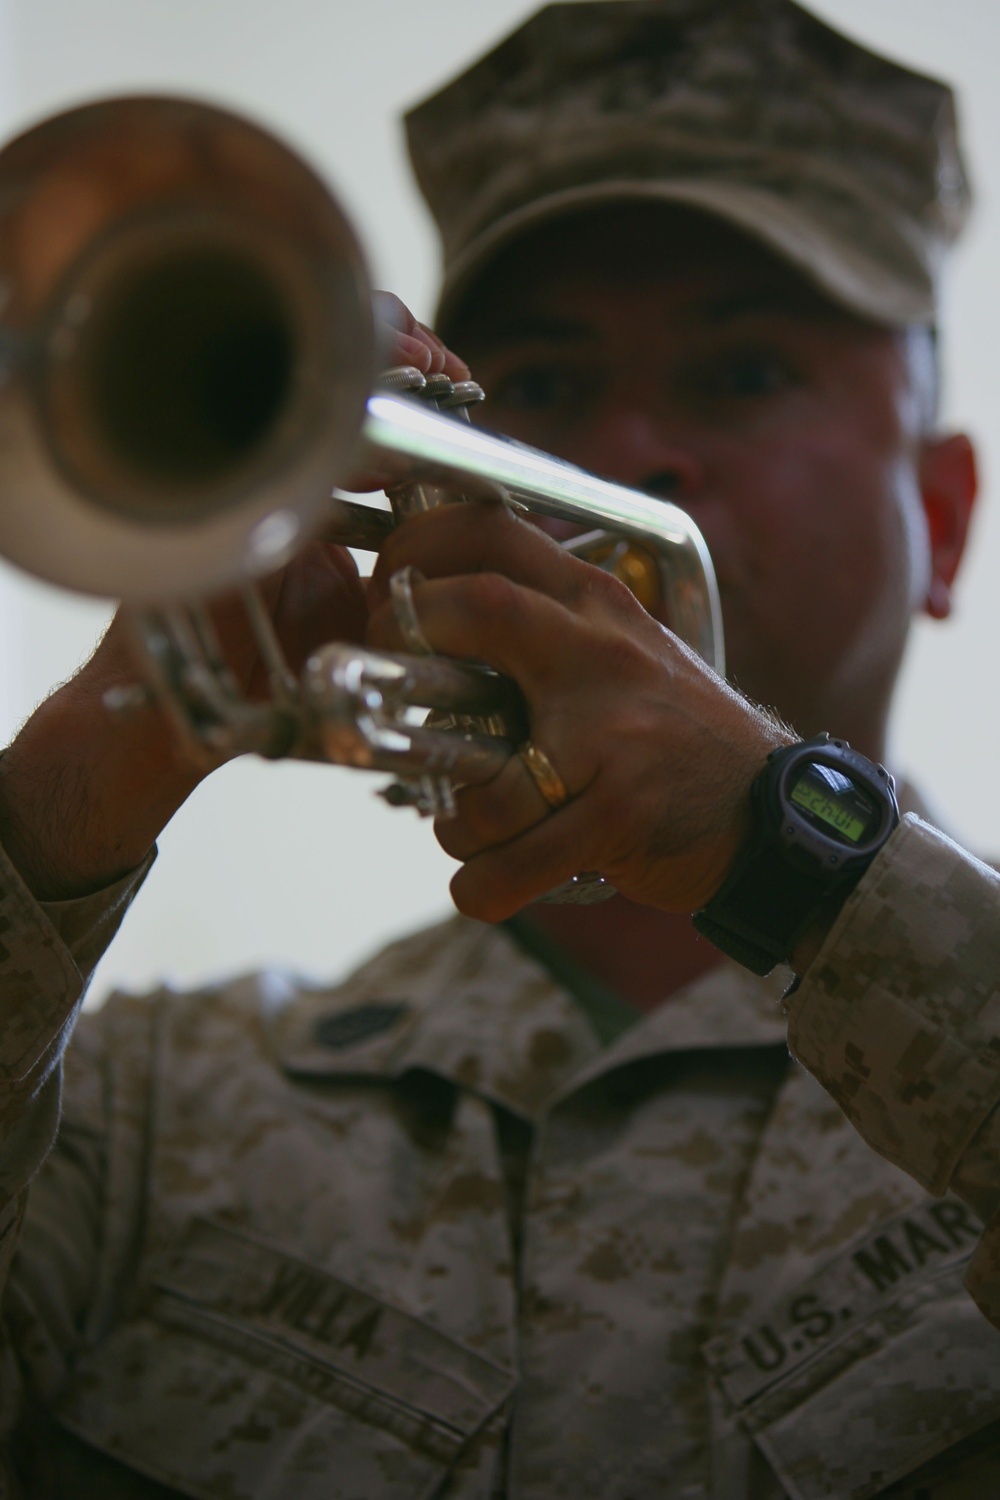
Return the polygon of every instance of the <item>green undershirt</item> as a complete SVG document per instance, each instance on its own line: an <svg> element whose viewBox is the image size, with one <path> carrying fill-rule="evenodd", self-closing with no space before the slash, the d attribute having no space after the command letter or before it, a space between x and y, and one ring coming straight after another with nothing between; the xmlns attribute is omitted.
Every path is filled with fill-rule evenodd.
<svg viewBox="0 0 1000 1500"><path fill-rule="evenodd" d="M520 948L542 966L560 986L569 992L582 1010L601 1045L608 1047L641 1018L641 1013L574 959L554 940L534 926L522 913L509 919L503 924Z"/></svg>

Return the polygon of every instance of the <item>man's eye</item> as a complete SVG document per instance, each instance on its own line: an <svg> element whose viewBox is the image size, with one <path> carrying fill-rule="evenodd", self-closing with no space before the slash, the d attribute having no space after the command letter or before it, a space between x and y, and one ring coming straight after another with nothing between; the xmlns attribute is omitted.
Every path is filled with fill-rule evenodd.
<svg viewBox="0 0 1000 1500"><path fill-rule="evenodd" d="M733 356L721 362L710 375L709 384L717 394L728 397L749 398L769 395L784 389L795 382L794 372L785 359L773 353L759 352Z"/></svg>
<svg viewBox="0 0 1000 1500"><path fill-rule="evenodd" d="M584 398L586 381L573 372L549 367L539 366L519 369L505 374L491 384L488 394L491 400L511 411L531 412L575 407Z"/></svg>

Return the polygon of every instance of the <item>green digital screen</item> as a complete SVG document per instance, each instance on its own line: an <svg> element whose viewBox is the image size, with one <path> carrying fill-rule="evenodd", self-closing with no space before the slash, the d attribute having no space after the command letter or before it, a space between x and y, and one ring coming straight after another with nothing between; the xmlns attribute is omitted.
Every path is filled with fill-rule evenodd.
<svg viewBox="0 0 1000 1500"><path fill-rule="evenodd" d="M869 829L877 810L872 801L847 778L827 767L807 764L801 771L789 794L790 800L810 814L820 824L833 831L845 842L858 845Z"/></svg>

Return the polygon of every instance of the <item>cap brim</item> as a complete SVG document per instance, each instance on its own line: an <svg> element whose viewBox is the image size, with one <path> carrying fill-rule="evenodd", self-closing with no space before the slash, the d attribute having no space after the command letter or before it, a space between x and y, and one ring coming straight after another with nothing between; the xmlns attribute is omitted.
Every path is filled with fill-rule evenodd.
<svg viewBox="0 0 1000 1500"><path fill-rule="evenodd" d="M672 203L701 209L734 225L784 259L836 303L866 319L892 327L934 324L936 300L934 282L914 257L905 253L905 230L899 226L901 252L895 273L860 249L857 238L842 233L803 206L769 191L730 182L681 179L663 182L624 179L606 181L547 195L498 219L470 241L446 269L437 309L437 325L443 326L481 274L502 249L531 230L560 217L604 204L641 201Z"/></svg>

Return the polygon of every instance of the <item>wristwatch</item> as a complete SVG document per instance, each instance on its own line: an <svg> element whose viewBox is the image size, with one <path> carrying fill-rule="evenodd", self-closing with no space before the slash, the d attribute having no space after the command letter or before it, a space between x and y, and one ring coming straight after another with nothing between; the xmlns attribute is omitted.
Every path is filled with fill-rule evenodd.
<svg viewBox="0 0 1000 1500"><path fill-rule="evenodd" d="M717 947L757 974L767 974L779 963L788 962L799 939L822 914L841 902L863 875L900 820L893 779L887 771L851 749L847 743L825 735L774 751L751 788L752 834L719 891L693 918L696 928Z"/></svg>

